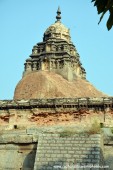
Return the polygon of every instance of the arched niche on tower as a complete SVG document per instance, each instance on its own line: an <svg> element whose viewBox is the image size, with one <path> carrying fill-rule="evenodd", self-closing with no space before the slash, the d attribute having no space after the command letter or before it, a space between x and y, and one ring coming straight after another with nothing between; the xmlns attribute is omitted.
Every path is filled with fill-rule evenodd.
<svg viewBox="0 0 113 170"><path fill-rule="evenodd" d="M49 70L49 61L46 57L44 60L43 58L42 65L42 70Z"/></svg>

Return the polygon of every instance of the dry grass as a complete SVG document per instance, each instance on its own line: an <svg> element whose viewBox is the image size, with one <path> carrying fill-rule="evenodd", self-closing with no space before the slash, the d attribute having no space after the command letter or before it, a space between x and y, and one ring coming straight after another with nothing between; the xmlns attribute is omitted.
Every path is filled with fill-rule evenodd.
<svg viewBox="0 0 113 170"><path fill-rule="evenodd" d="M75 131L77 130L70 128L66 129L63 130L65 131L60 132L60 137L70 137L78 133Z"/></svg>
<svg viewBox="0 0 113 170"><path fill-rule="evenodd" d="M91 134L96 134L101 133L100 123L96 120L92 123L92 124L90 128L86 131L86 133Z"/></svg>

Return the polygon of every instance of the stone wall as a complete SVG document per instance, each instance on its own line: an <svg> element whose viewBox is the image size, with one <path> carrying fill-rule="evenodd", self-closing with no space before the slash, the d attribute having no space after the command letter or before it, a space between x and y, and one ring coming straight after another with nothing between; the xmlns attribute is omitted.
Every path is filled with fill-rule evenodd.
<svg viewBox="0 0 113 170"><path fill-rule="evenodd" d="M15 100L0 101L0 170L22 170L20 169L29 170L43 170L46 165L46 169L55 169L54 166L61 166L60 170L63 170L64 166L82 165L86 165L90 163L94 163L100 165L104 165L103 154L104 156L106 165L109 166L109 170L113 170L112 158L113 160L113 143L110 143L113 135L111 134L110 142L106 143L104 140L104 150L101 138L102 136L98 134L96 135L87 135L83 133L83 129L87 130L87 128L95 119L102 123L106 125L112 126L113 122L113 98L107 98L74 98L72 99L45 99L29 100L13 101ZM72 126L76 132L78 128L77 134L80 129L80 134L72 136L69 133L69 136L62 136L63 132L62 126L66 127L66 125ZM58 126L55 128L52 126L54 125Z"/></svg>
<svg viewBox="0 0 113 170"><path fill-rule="evenodd" d="M3 131L0 135L0 170L33 170L34 168L34 164L36 152L37 146L37 139L35 140L33 136L34 135L27 135L26 131L24 130L18 130L14 131Z"/></svg>
<svg viewBox="0 0 113 170"><path fill-rule="evenodd" d="M45 134L40 136L37 150L35 162L34 170L49 170L62 169L60 170L69 169L74 170L76 166L76 170L80 169L80 165L83 170L82 166L95 165L97 165L98 166L97 170L99 170L99 166L103 166L104 166L103 153L103 149L102 136L98 134L94 135L87 135L79 134L71 136L66 136L62 134ZM86 167L85 169L91 169L87 167ZM78 169L77 167L78 165Z"/></svg>
<svg viewBox="0 0 113 170"><path fill-rule="evenodd" d="M113 170L113 144L108 144L104 146L104 152L105 164L108 165L109 165L109 170Z"/></svg>
<svg viewBox="0 0 113 170"><path fill-rule="evenodd" d="M88 166L93 165L97 166L97 170L99 169L98 166L106 166L106 170L113 170L113 138L111 133L110 136L104 137L103 141L103 134L96 134L80 133L76 134L71 132L65 133L64 129L59 129L59 133L55 133L56 128L52 133L53 129L47 130L47 128L42 130L37 127L33 129L19 130L10 130L1 132L0 137L0 170L52 170L60 169L63 170L67 168L73 170L74 170L75 166L78 167L76 170L82 169L82 166L86 166L85 170L89 170Z"/></svg>
<svg viewBox="0 0 113 170"><path fill-rule="evenodd" d="M46 99L26 100L14 100L8 101L10 100L4 101L0 101L0 124L1 124L0 128L13 128L16 124L17 128L19 128L23 126L28 127L26 126L39 125L45 125L64 124L68 124L73 123L85 125L87 126L88 124L91 125L94 120L97 119L100 123L109 124L109 126L112 126L113 122L113 98L108 97L106 98L74 98L70 99L66 98L52 99Z"/></svg>
<svg viewBox="0 0 113 170"><path fill-rule="evenodd" d="M111 131L111 128L103 128L104 134L104 152L105 164L108 165L109 165L109 170L113 170L113 131L112 133L113 127Z"/></svg>
<svg viewBox="0 0 113 170"><path fill-rule="evenodd" d="M36 149L36 148L35 144L21 144L17 143L19 144L0 144L0 170L33 170L35 157Z"/></svg>

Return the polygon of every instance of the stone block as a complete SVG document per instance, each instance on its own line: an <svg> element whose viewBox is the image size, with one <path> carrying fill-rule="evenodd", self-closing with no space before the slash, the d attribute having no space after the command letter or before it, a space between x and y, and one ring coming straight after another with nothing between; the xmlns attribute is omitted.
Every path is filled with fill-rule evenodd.
<svg viewBox="0 0 113 170"><path fill-rule="evenodd" d="M99 165L100 160L98 159L92 159L91 162Z"/></svg>
<svg viewBox="0 0 113 170"><path fill-rule="evenodd" d="M101 144L97 144L95 143L90 145L93 147L99 147L100 145Z"/></svg>
<svg viewBox="0 0 113 170"><path fill-rule="evenodd" d="M49 149L51 150L45 150L47 154L48 153L49 154L56 153L57 150L53 150ZM60 152L60 151L59 150L59 152Z"/></svg>
<svg viewBox="0 0 113 170"><path fill-rule="evenodd" d="M93 149L96 151L101 151L101 148L99 147L94 147Z"/></svg>
<svg viewBox="0 0 113 170"><path fill-rule="evenodd" d="M6 144L6 150L17 150L18 149L18 145L12 144Z"/></svg>
<svg viewBox="0 0 113 170"><path fill-rule="evenodd" d="M82 151L78 150L80 151L75 151L75 154L80 154L78 155L82 154Z"/></svg>
<svg viewBox="0 0 113 170"><path fill-rule="evenodd" d="M62 147L57 147L57 145L55 146L50 147L50 149L54 150L63 149L65 148L61 146Z"/></svg>
<svg viewBox="0 0 113 170"><path fill-rule="evenodd" d="M65 148L65 146L60 146L59 149L61 150Z"/></svg>
<svg viewBox="0 0 113 170"><path fill-rule="evenodd" d="M48 157L50 158L46 158L46 161L49 161L47 162L52 161L52 157ZM57 159L58 159L58 158L57 157Z"/></svg>
<svg viewBox="0 0 113 170"><path fill-rule="evenodd" d="M85 143L87 141L83 140L81 141L78 142L80 143Z"/></svg>
<svg viewBox="0 0 113 170"><path fill-rule="evenodd" d="M80 149L79 147L75 145L71 147L71 150L76 150L76 151L79 151ZM85 146L84 148L83 147L81 147L81 150L86 150ZM70 150L70 147L69 148L67 148L67 150ZM66 148L65 149L66 149Z"/></svg>
<svg viewBox="0 0 113 170"><path fill-rule="evenodd" d="M92 144L88 143L89 144L84 144L84 147L91 148L93 146L98 146L96 144Z"/></svg>
<svg viewBox="0 0 113 170"><path fill-rule="evenodd" d="M61 150L59 151L63 154L67 154L69 152L66 150Z"/></svg>
<svg viewBox="0 0 113 170"><path fill-rule="evenodd" d="M88 155L89 158L94 159L96 157L93 155Z"/></svg>
<svg viewBox="0 0 113 170"><path fill-rule="evenodd" d="M85 151L90 148L82 147L80 149L84 151ZM79 148L77 149L79 150ZM75 147L75 149L76 149L76 148Z"/></svg>
<svg viewBox="0 0 113 170"><path fill-rule="evenodd" d="M27 128L26 132L28 135L35 134L36 134L38 130L37 127L33 127L31 128Z"/></svg>
<svg viewBox="0 0 113 170"><path fill-rule="evenodd" d="M89 148L91 147L89 147L85 149L88 151L94 151L96 149L93 147Z"/></svg>
<svg viewBox="0 0 113 170"><path fill-rule="evenodd" d="M14 130L7 130L9 131L5 130L4 129L3 134L10 135L8 134L15 135L22 134L26 134L26 130L22 130L16 129L17 130L12 129Z"/></svg>
<svg viewBox="0 0 113 170"><path fill-rule="evenodd" d="M100 141L101 138L99 136L97 137L93 137L89 139L92 141Z"/></svg>
<svg viewBox="0 0 113 170"><path fill-rule="evenodd" d="M56 153L56 157L59 158L63 158L65 155L66 154Z"/></svg>
<svg viewBox="0 0 113 170"><path fill-rule="evenodd" d="M33 136L31 135L16 135L14 139L14 143L32 143L33 141Z"/></svg>
<svg viewBox="0 0 113 170"><path fill-rule="evenodd" d="M92 151L90 150L87 150L83 151L83 154L92 154Z"/></svg>
<svg viewBox="0 0 113 170"><path fill-rule="evenodd" d="M78 156L83 159L85 158L89 158L89 155L87 154L82 154Z"/></svg>
<svg viewBox="0 0 113 170"><path fill-rule="evenodd" d="M88 140L90 141L86 141L86 145L87 143L90 144L94 144L94 141Z"/></svg>
<svg viewBox="0 0 113 170"><path fill-rule="evenodd" d="M64 157L67 158L71 158L73 156L70 154L64 154Z"/></svg>
<svg viewBox="0 0 113 170"><path fill-rule="evenodd" d="M95 139L99 138L100 139L101 138L101 134L94 134L89 136L91 137L90 138L92 139L95 138L93 139L97 138Z"/></svg>
<svg viewBox="0 0 113 170"><path fill-rule="evenodd" d="M89 159L85 158L81 161L84 163L91 163L91 160L93 159L87 158Z"/></svg>
<svg viewBox="0 0 113 170"><path fill-rule="evenodd" d="M58 154L62 152L59 150L54 150L53 152L54 154Z"/></svg>
<svg viewBox="0 0 113 170"><path fill-rule="evenodd" d="M44 153L44 157L49 158L51 157L51 154L50 153L46 153L45 155ZM39 154L39 156L40 156L40 155Z"/></svg>
<svg viewBox="0 0 113 170"><path fill-rule="evenodd" d="M53 170L53 167L49 166L45 168L47 169L45 170Z"/></svg>
<svg viewBox="0 0 113 170"><path fill-rule="evenodd" d="M100 154L100 152L98 151L92 151L92 154L97 155L95 154Z"/></svg>
<svg viewBox="0 0 113 170"><path fill-rule="evenodd" d="M80 158L80 155L76 154L74 154L73 157L76 158Z"/></svg>
<svg viewBox="0 0 113 170"><path fill-rule="evenodd" d="M44 153L40 153L36 152L38 153L38 157L41 158L45 158L45 154Z"/></svg>
<svg viewBox="0 0 113 170"><path fill-rule="evenodd" d="M39 136L40 135L34 134L33 135L33 142L38 142Z"/></svg>
<svg viewBox="0 0 113 170"><path fill-rule="evenodd" d="M0 144L0 150L5 150L6 149L6 145L4 144Z"/></svg>
<svg viewBox="0 0 113 170"><path fill-rule="evenodd" d="M97 155L93 156L97 159L100 159L101 157L100 153L99 155Z"/></svg>
<svg viewBox="0 0 113 170"><path fill-rule="evenodd" d="M69 154L74 154L76 152L74 151L68 151Z"/></svg>
<svg viewBox="0 0 113 170"><path fill-rule="evenodd" d="M98 144L97 145L101 144L101 141L94 141L94 144Z"/></svg>
<svg viewBox="0 0 113 170"><path fill-rule="evenodd" d="M73 141L68 141L71 142L73 144L79 144L81 142L78 140L71 140ZM66 142L65 141L65 143L66 143Z"/></svg>
<svg viewBox="0 0 113 170"><path fill-rule="evenodd" d="M50 148L51 147L50 144L46 143L41 145L40 144L39 142L38 146L41 147L39 146L43 147L41 146L49 147Z"/></svg>
<svg viewBox="0 0 113 170"><path fill-rule="evenodd" d="M15 135L3 134L5 135L1 135L0 138L0 143L13 143L14 141Z"/></svg>

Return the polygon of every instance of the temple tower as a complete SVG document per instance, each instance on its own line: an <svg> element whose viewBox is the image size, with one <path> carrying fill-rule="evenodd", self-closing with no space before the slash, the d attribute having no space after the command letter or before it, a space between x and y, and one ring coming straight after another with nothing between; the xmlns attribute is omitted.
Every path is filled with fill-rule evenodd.
<svg viewBox="0 0 113 170"><path fill-rule="evenodd" d="M60 98L64 97L68 98L73 97L99 97L105 95L99 91L92 85L86 80L86 74L85 70L82 65L80 59L80 57L74 45L71 41L71 39L70 32L68 28L62 24L61 19L61 13L60 8L58 8L57 13L56 19L55 23L49 26L46 30L43 35L43 41L38 43L34 46L33 45L32 53L29 57L25 62L25 66L22 79L20 80L15 89L14 95L14 99L26 99L49 98Z"/></svg>
<svg viewBox="0 0 113 170"><path fill-rule="evenodd" d="M25 65L24 75L28 74L28 73L41 70L45 71L49 71L54 72L61 75L66 79L70 81L71 81L77 77L83 78L84 79L86 78L86 74L85 70L82 66L79 55L74 45L71 41L71 39L69 29L64 26L61 21L61 13L60 8L58 8L57 13L56 19L55 23L50 26L46 30L44 33L43 38L43 42L38 43L33 47L32 52L32 53L28 59L26 60Z"/></svg>

